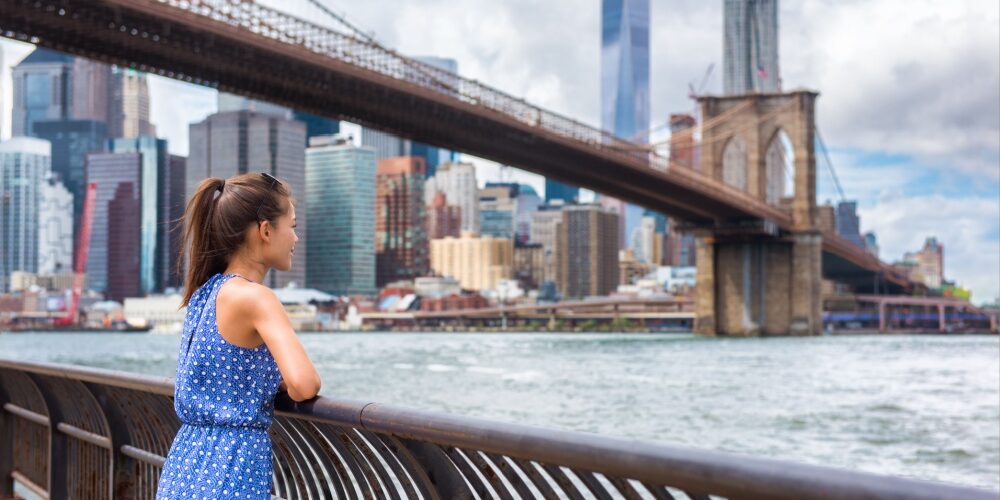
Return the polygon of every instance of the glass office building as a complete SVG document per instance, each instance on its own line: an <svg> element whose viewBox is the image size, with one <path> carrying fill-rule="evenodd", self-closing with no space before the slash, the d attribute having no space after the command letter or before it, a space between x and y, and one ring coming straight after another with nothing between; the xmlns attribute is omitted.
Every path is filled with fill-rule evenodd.
<svg viewBox="0 0 1000 500"><path fill-rule="evenodd" d="M306 153L305 171L306 175L305 195L308 217L312 222L305 237L306 251L306 286L337 295L376 294L375 230L376 170L376 153L372 147L356 147L345 137L338 135L312 138Z"/></svg>
<svg viewBox="0 0 1000 500"><path fill-rule="evenodd" d="M650 9L648 0L602 0L601 108L602 128L623 139L638 143L648 143L650 93L649 88L649 27ZM619 238L621 242L639 227L643 213L641 207L602 197L602 204L619 212L624 217L624 232Z"/></svg>

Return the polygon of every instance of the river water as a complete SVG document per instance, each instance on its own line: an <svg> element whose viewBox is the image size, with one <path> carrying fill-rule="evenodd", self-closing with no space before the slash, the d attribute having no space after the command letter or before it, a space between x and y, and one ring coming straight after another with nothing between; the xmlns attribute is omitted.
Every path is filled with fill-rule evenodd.
<svg viewBox="0 0 1000 500"><path fill-rule="evenodd" d="M990 488L1000 490L1000 339L996 336L839 336L810 338L716 339L670 334L446 334L356 333L352 334L303 334L301 338L323 377L323 395L369 401L700 448L718 450ZM77 364L173 377L179 337L141 334L19 333L0 335L0 357Z"/></svg>

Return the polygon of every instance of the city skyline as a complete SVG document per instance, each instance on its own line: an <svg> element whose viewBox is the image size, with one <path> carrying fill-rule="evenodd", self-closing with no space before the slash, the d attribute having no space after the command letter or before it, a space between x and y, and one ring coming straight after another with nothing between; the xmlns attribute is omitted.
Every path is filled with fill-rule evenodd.
<svg viewBox="0 0 1000 500"><path fill-rule="evenodd" d="M944 16L932 17L929 3L901 10L899 3L878 2L868 6L781 5L782 75L785 89L804 86L820 90L819 125L849 199L858 199L861 230L877 232L883 257L891 261L920 246L926 236L935 235L947 245L949 276L974 290L977 302L997 296L996 271L998 251L998 155L996 114L980 110L999 108L994 89L998 80L996 9L985 13L960 4L949 5ZM560 39L559 32L532 33L510 45L496 44L494 58L480 57L490 39L499 35L491 31L473 37L462 23L456 31L468 37L465 44L442 43L457 34L433 33L425 41L415 40L411 33L371 16L364 6L352 7L351 17L367 28L374 28L380 40L406 53L434 54L457 59L465 76L477 78L546 107L594 123L599 102L597 88L599 5L593 4L593 13L556 4L539 7L533 15L543 20L574 9L558 29L572 29L571 43ZM654 124L665 120L667 112L691 110L684 89L687 81L698 79L707 64L722 59L722 5L672 2L652 5L652 115ZM152 119L173 148L178 141L169 130L201 119L195 115L178 120L169 115L200 107L200 100L215 92L151 76ZM514 13L517 2L485 7L473 5L478 12L497 10L499 29L525 17ZM818 159L819 201L837 201L824 159ZM29 46L3 41L5 64L14 65L26 54ZM881 27L880 31L846 38L855 19L864 19ZM476 160L481 182L495 179L495 166ZM448 7L431 5L416 17L434 14L449 21ZM709 91L719 91L721 77L718 71L710 80ZM164 106L161 98L164 86L172 92L171 106ZM541 193L537 175L523 174ZM919 31L928 35L909 41L922 18ZM963 37L934 36L959 29ZM537 67L556 59L560 62L541 72ZM532 55L513 63L510 58L519 53ZM9 120L10 95L5 98L5 116ZM682 70L666 76L664 65ZM415 10L415 6L402 6L401 15ZM9 75L5 75L4 92L9 93ZM954 74L975 74L976 78L959 78ZM864 106L868 98L882 106ZM214 102L203 111L213 112Z"/></svg>

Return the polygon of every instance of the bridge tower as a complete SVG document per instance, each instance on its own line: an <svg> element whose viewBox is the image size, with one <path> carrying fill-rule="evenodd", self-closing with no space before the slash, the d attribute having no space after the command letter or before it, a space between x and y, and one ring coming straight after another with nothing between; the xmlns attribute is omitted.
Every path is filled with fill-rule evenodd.
<svg viewBox="0 0 1000 500"><path fill-rule="evenodd" d="M817 224L815 142L815 103L818 93L804 90L795 92L698 98L703 122L700 158L700 170L731 187L782 209L791 219L790 230L779 230L776 221L724 221L693 228L697 238L696 333L704 335L756 336L761 335L818 335L822 330L821 292L822 239Z"/></svg>

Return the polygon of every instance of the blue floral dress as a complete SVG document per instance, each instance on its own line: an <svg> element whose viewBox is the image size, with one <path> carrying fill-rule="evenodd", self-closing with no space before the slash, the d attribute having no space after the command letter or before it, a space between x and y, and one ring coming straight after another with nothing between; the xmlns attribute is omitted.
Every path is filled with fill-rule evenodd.
<svg viewBox="0 0 1000 500"><path fill-rule="evenodd" d="M220 335L216 319L216 297L221 286L236 274L216 274L194 293L189 301L179 353L175 386L175 410L182 424L171 446L158 483L157 498L270 499L272 479L271 443L268 432L273 416L273 403L281 378L273 357L265 345L250 349L232 345Z"/></svg>

